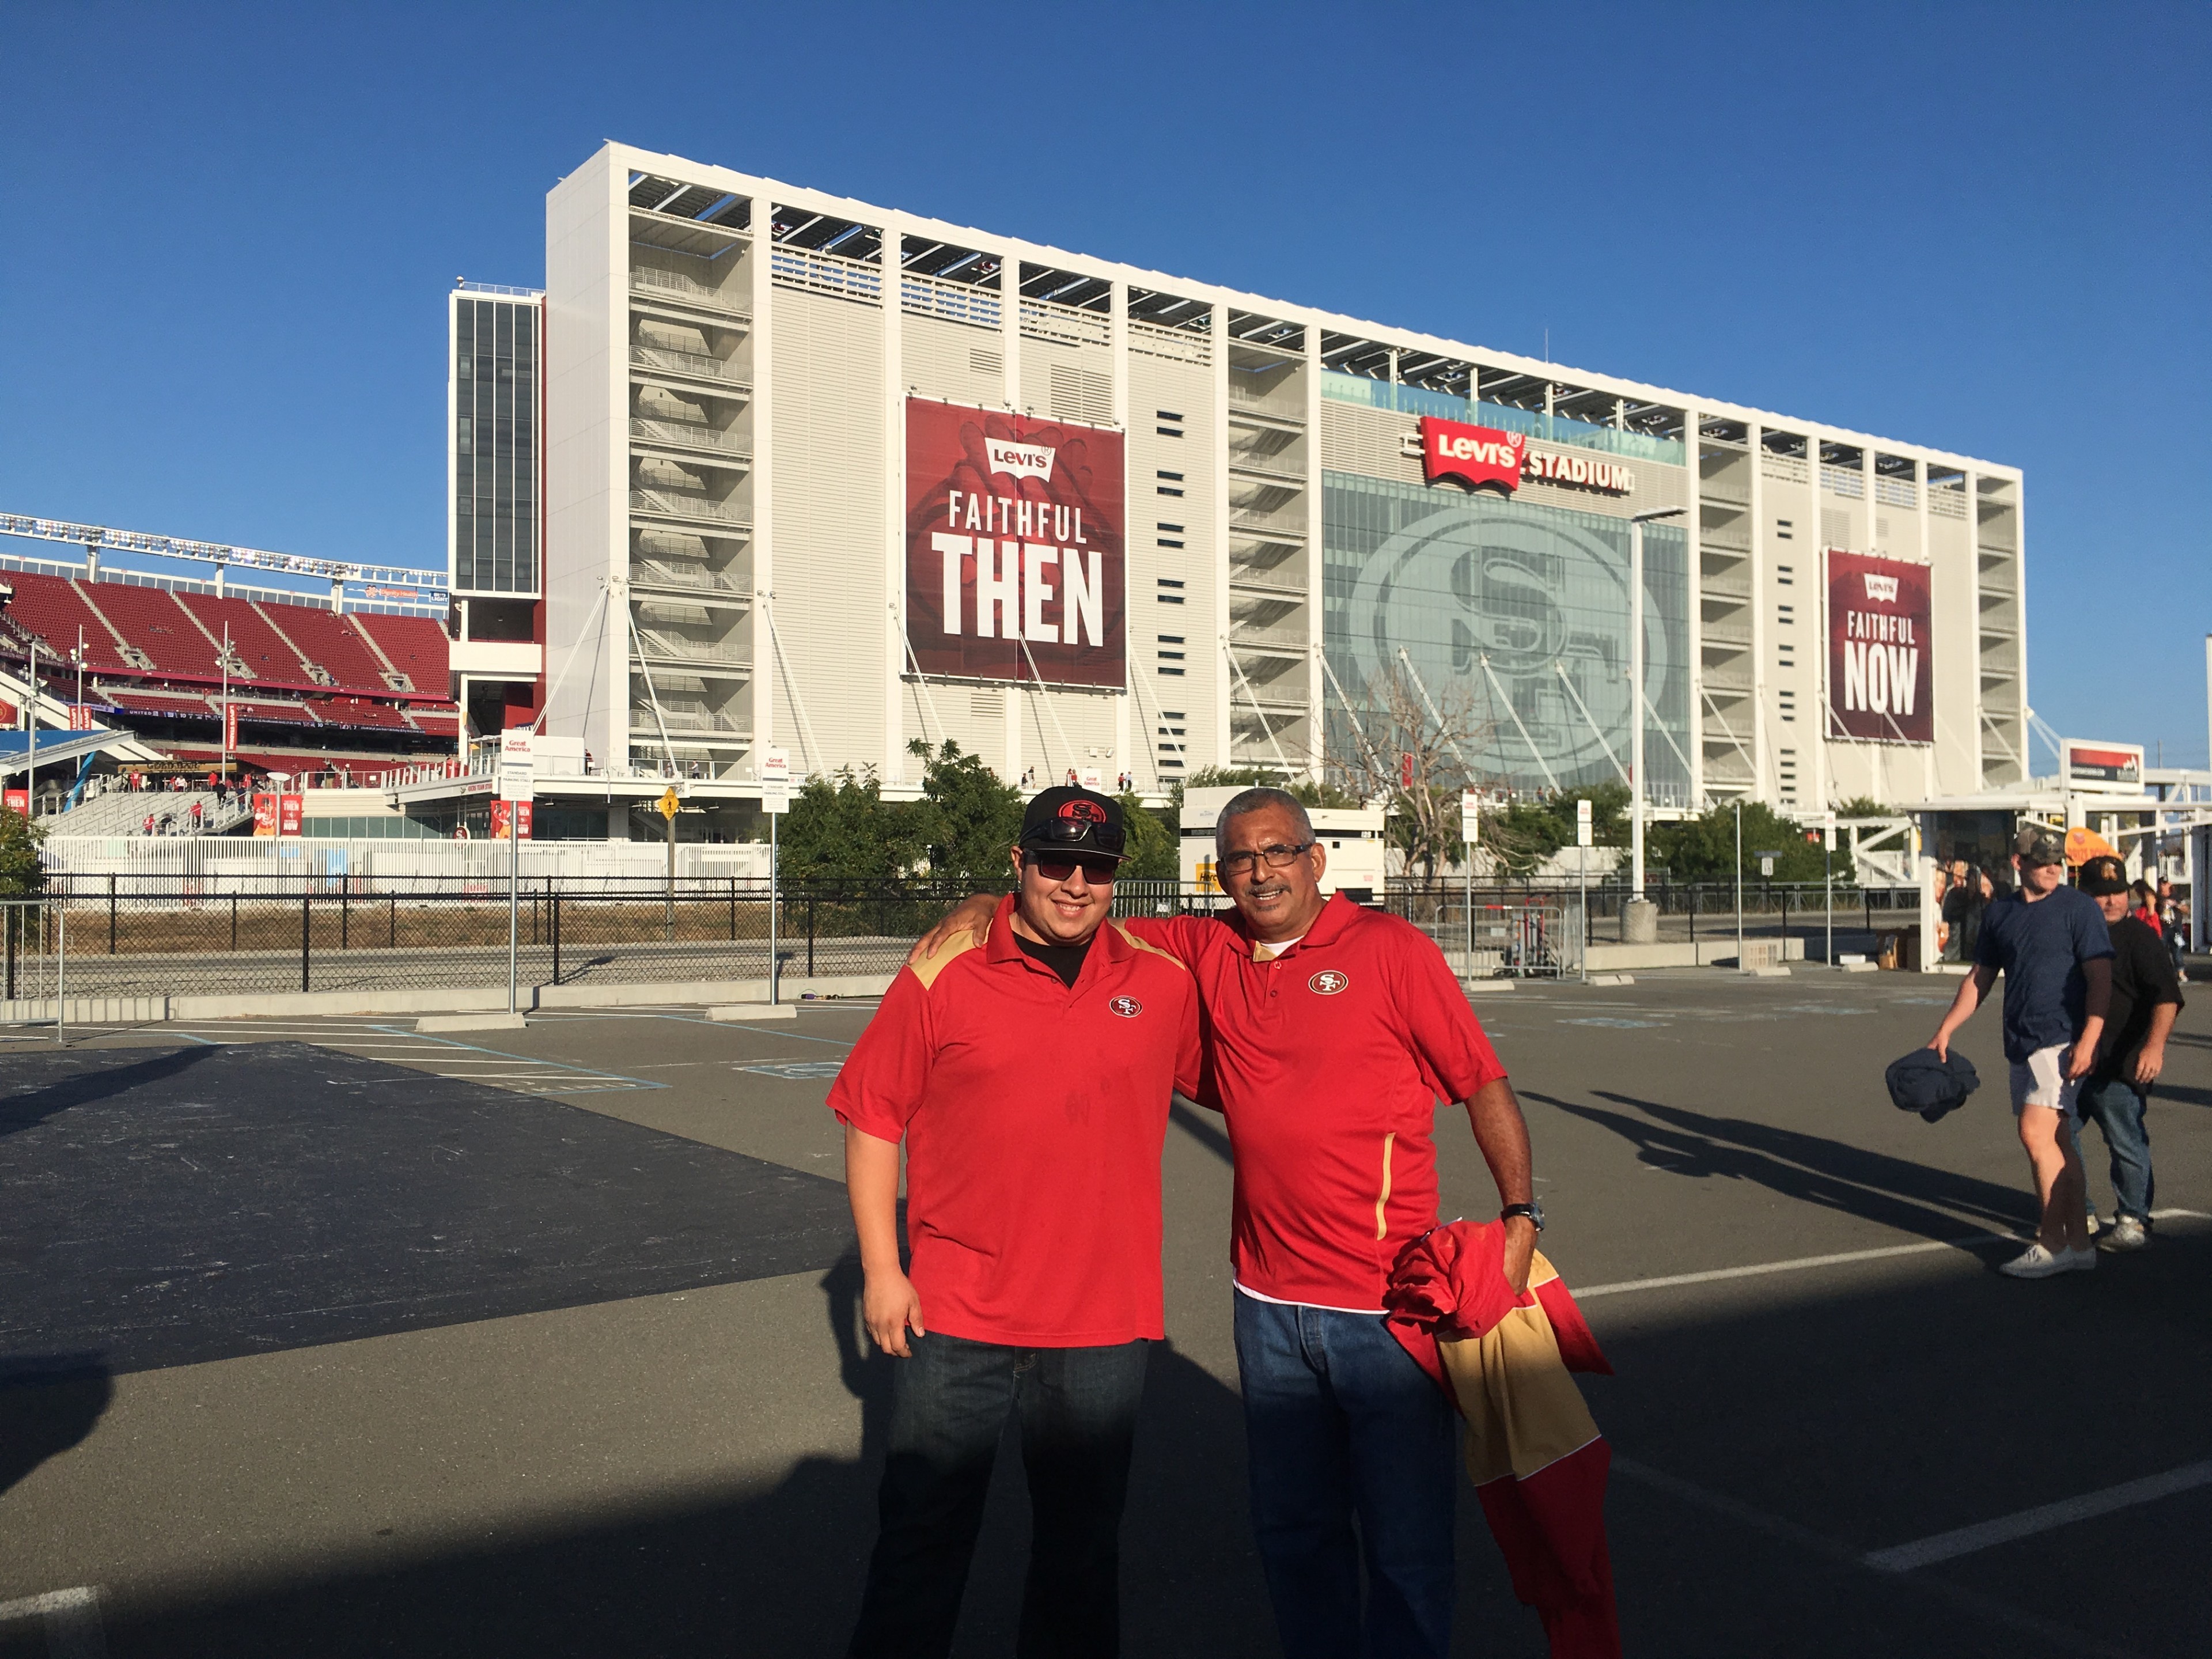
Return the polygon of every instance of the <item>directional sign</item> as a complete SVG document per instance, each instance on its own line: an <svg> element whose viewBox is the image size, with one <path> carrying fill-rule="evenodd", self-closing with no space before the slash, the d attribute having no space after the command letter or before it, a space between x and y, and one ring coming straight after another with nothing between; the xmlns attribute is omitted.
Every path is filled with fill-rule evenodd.
<svg viewBox="0 0 2212 1659"><path fill-rule="evenodd" d="M1594 845L1594 828L1592 804L1589 799L1579 799L1577 803L1577 845L1580 848L1589 848Z"/></svg>
<svg viewBox="0 0 2212 1659"><path fill-rule="evenodd" d="M532 731L527 727L506 730L501 734L498 799L511 803L532 801L533 794Z"/></svg>
<svg viewBox="0 0 2212 1659"><path fill-rule="evenodd" d="M788 811L790 794L790 766L787 751L779 747L769 746L762 750L757 772L762 787L762 809L768 814L781 814Z"/></svg>
<svg viewBox="0 0 2212 1659"><path fill-rule="evenodd" d="M1832 811L1824 812L1822 827L1824 844L1826 850L1832 852L1835 849L1837 828L1836 815Z"/></svg>
<svg viewBox="0 0 2212 1659"><path fill-rule="evenodd" d="M1461 810L1462 840L1467 845L1474 845L1479 840L1479 822L1480 801L1478 794L1473 789L1462 792Z"/></svg>

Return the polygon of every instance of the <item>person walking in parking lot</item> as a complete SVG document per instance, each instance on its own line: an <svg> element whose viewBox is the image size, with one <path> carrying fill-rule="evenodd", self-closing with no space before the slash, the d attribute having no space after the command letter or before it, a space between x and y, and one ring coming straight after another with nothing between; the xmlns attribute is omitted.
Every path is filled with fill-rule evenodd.
<svg viewBox="0 0 2212 1659"><path fill-rule="evenodd" d="M2146 1118L2151 1087L2161 1072L2166 1042L2184 1002L2170 956L2153 929L2129 908L2130 892L2120 859L2101 855L2087 861L2081 871L2081 890L2094 899L2108 926L2114 954L2106 1036L2096 1066L2084 1083L2081 1097L2081 1115L2098 1123L2106 1142L2116 1205L2116 1224L2098 1235L2099 1249L2122 1253L2147 1246L2154 1185Z"/></svg>
<svg viewBox="0 0 2212 1659"><path fill-rule="evenodd" d="M878 1536L850 1656L934 1659L949 1653L1000 1439L1010 1417L1018 1421L1034 1521L1031 1553L1015 1651L1023 1659L1104 1659L1118 1651L1118 1536L1149 1346L1163 1336L1161 1158L1172 1091L1199 1090L1198 1004L1188 969L1106 920L1126 834L1119 803L1082 787L1054 787L1030 801L1014 853L1018 891L994 903L981 941L963 933L902 970L842 1069L828 1103L845 1126L848 1185L860 1241L868 1332L897 1363ZM901 1142L906 1146L910 1267L902 1272L896 1216Z"/></svg>
<svg viewBox="0 0 2212 1659"><path fill-rule="evenodd" d="M1202 1103L1224 1111L1232 1152L1233 1323L1245 1415L1253 1524L1285 1659L1444 1659L1453 1609L1456 1427L1452 1405L1388 1328L1382 1293L1400 1251L1438 1224L1435 1112L1439 1099L1462 1103L1503 1203L1505 1278L1516 1295L1525 1290L1543 1212L1534 1200L1529 1141L1516 1097L1437 945L1406 921L1320 890L1327 860L1302 804L1284 790L1257 787L1232 797L1216 819L1216 867L1233 913L1129 921L1127 928L1191 966L1206 1021ZM988 902L969 899L916 949L972 926Z"/></svg>
<svg viewBox="0 0 2212 1659"><path fill-rule="evenodd" d="M2111 997L2112 944L2099 906L2085 894L2064 884L2064 859L2057 840L2033 824L2020 830L2014 845L2019 890L1990 905L1983 918L1975 962L1929 1045L1947 1060L1949 1042L1987 996L2000 970L2006 980L2002 1024L2019 1135L2030 1160L2042 1210L2037 1240L1998 1271L2014 1278L2039 1278L2095 1267L2086 1226L2086 1181L2076 1143L2078 1094L2095 1060Z"/></svg>

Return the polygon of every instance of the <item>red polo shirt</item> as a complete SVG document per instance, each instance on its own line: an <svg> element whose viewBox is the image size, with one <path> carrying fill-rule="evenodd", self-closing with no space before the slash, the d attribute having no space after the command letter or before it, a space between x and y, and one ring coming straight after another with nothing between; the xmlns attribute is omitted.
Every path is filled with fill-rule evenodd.
<svg viewBox="0 0 2212 1659"><path fill-rule="evenodd" d="M1380 1312L1385 1280L1401 1247L1436 1224L1438 1196L1431 1129L1437 1100L1462 1101L1504 1073L1437 945L1406 921L1358 906L1339 893L1328 900L1310 931L1279 958L1256 962L1254 944L1236 916L1133 920L1128 929L1188 963L1196 980L1207 1040L1201 1100L1224 1110L1235 1160L1231 1259L1239 1287L1274 1300Z"/></svg>
<svg viewBox="0 0 2212 1659"><path fill-rule="evenodd" d="M1198 1007L1191 975L1179 962L1111 923L1099 929L1073 988L1016 945L1010 900L1002 900L981 950L964 934L918 969L902 969L842 1069L828 1103L842 1122L886 1141L906 1141L909 1267L927 1330L1013 1346L1092 1346L1163 1337L1161 1155L1172 1091L1195 1097L1199 1072Z"/></svg>

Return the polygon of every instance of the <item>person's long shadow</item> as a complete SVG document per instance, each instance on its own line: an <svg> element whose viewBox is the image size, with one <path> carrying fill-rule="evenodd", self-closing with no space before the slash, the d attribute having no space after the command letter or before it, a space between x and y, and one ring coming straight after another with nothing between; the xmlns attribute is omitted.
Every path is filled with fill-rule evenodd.
<svg viewBox="0 0 2212 1659"><path fill-rule="evenodd" d="M1601 1090L1596 1097L1633 1109L1641 1117L1530 1091L1528 1097L1616 1133L1638 1147L1640 1161L1683 1178L1749 1180L1795 1200L1854 1215L1932 1239L1952 1240L1974 1224L2009 1232L2034 1222L2037 1212L2031 1194L1814 1135L1737 1118L1719 1117Z"/></svg>
<svg viewBox="0 0 2212 1659"><path fill-rule="evenodd" d="M119 1060L117 1050L69 1055L70 1073L62 1079L0 1097L0 1137L28 1129L64 1111L179 1076L221 1051L215 1047L190 1047L165 1051L142 1060ZM15 1063L25 1067L45 1056L24 1056Z"/></svg>
<svg viewBox="0 0 2212 1659"><path fill-rule="evenodd" d="M858 1404L862 1435L858 1457L803 1456L775 1481L702 1499L672 1497L659 1510L580 1517L563 1528L479 1549L440 1542L388 1566L331 1572L224 1600L120 1613L107 1626L111 1651L226 1656L469 1656L469 1659L540 1659L540 1656L836 1656L850 1635L876 1528L875 1498L888 1431L893 1360L874 1351L860 1321L863 1281L857 1259L847 1257L818 1280L835 1347L837 1385ZM1248 1527L1241 1408L1233 1389L1164 1342L1152 1352L1122 1534L1123 1651L1133 1654L1273 1655L1274 1631ZM1027 1553L1029 1516L1016 1435L1004 1441L954 1652L966 1656L1012 1651Z"/></svg>
<svg viewBox="0 0 2212 1659"><path fill-rule="evenodd" d="M10 1489L46 1461L87 1439L112 1401L114 1385L109 1367L94 1353L72 1353L0 1360L0 1493Z"/></svg>

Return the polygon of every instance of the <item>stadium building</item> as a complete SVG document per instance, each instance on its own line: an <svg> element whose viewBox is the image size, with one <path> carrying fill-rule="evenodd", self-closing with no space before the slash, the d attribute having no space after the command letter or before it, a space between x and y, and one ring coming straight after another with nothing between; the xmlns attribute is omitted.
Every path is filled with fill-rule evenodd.
<svg viewBox="0 0 2212 1659"><path fill-rule="evenodd" d="M1630 757L1631 520L1641 517L1648 787L1654 800L1684 806L1744 797L1806 810L1856 795L1898 802L2021 784L2027 774L2021 473L1974 458L1339 315L611 143L550 193L544 325L545 731L588 748L605 771L679 772L707 796L747 797L762 750L781 747L799 773L869 767L894 788L918 781L910 742L954 740L1012 779L1094 773L1151 792L1208 764L1320 766L1345 756L1395 664L1439 703L1471 710L1472 769L1515 790L1615 777Z"/></svg>

